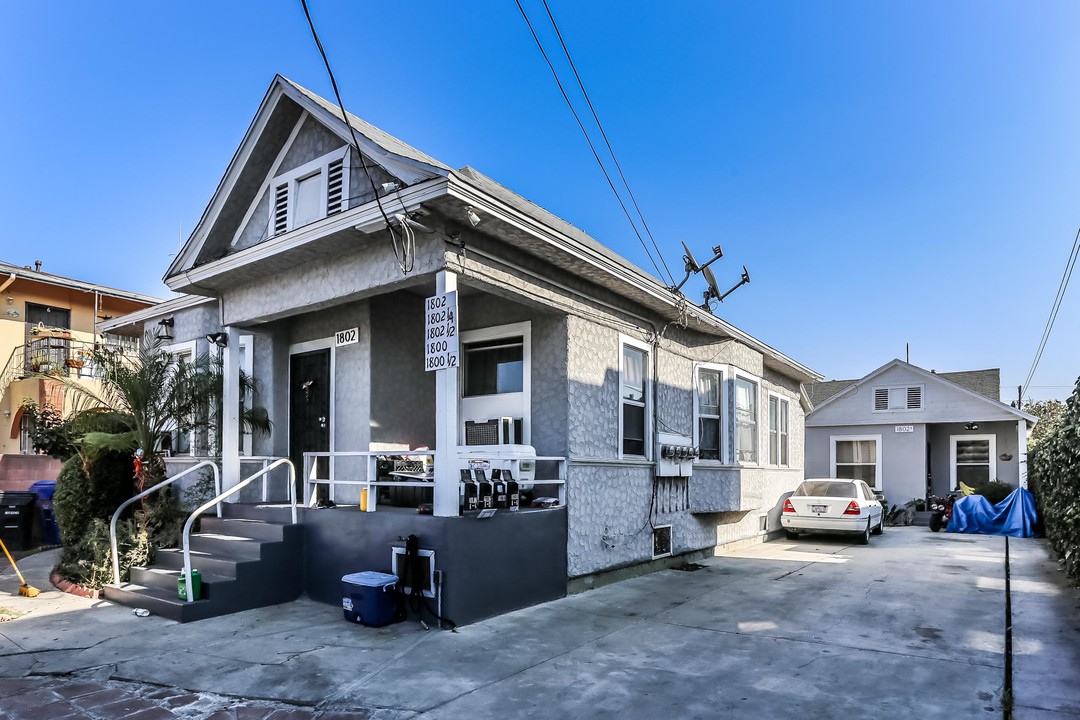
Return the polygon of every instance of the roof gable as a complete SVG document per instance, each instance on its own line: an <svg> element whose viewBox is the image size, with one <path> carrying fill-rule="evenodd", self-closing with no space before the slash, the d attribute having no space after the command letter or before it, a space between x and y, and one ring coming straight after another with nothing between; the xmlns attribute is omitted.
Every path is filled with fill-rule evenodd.
<svg viewBox="0 0 1080 720"><path fill-rule="evenodd" d="M895 358L857 381L836 381L848 384L816 406L807 416L808 425L891 423L898 418L887 412L875 413L873 409L871 388L895 385L921 384L927 389L922 393L923 405L918 422L943 422L952 414L960 413L956 419L965 421L1012 417L1025 420L1033 426L1037 418L974 390L941 374L933 373ZM970 373L956 373L964 380L971 381ZM988 375L979 376L979 382L984 385ZM972 371L984 374L988 371Z"/></svg>
<svg viewBox="0 0 1080 720"><path fill-rule="evenodd" d="M275 76L254 118L195 229L166 273L166 279L200 264L217 259L227 253L253 216L255 207L264 194L273 174L280 172L289 155L290 146L306 125L310 134L321 134L323 145L351 146L353 134L343 120L340 109L302 87L280 76ZM348 117L366 164L405 186L450 173L449 167L349 113ZM321 130L311 131L315 124Z"/></svg>

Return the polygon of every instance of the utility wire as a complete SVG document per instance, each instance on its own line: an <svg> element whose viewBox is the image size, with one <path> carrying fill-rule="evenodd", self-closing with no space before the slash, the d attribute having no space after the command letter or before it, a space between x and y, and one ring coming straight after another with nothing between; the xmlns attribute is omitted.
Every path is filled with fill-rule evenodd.
<svg viewBox="0 0 1080 720"><path fill-rule="evenodd" d="M586 90L558 26L549 7L547 0L542 0L543 5L579 87L610 155L618 171L619 175L646 232L669 278L673 287L676 283L674 277L669 268L646 221L637 201L631 189L595 109Z"/></svg>
<svg viewBox="0 0 1080 720"><path fill-rule="evenodd" d="M1021 390L1021 397L1025 394L1035 373L1044 351L1058 313L1063 298L1068 285L1080 251L1080 230L1078 230L1068 259L1065 266L1062 279L1038 348L1030 370Z"/></svg>
<svg viewBox="0 0 1080 720"><path fill-rule="evenodd" d="M326 68L338 105L342 113L342 118L349 130L353 146L359 156L364 173L368 180L381 215L390 234L393 247L403 274L407 274L412 269L409 254L403 240L399 241L381 201L375 183L357 139L356 134L343 103L336 80L324 48L315 28L306 0L300 0L306 18L313 38ZM401 243L401 252L399 255L398 248Z"/></svg>
<svg viewBox="0 0 1080 720"><path fill-rule="evenodd" d="M632 218L623 200L619 194L590 137L580 117L570 100L564 87L533 26L520 1L515 0L517 6L530 31L535 42L549 68L566 103L583 134L592 153L633 230L657 273L657 277L663 277L659 267Z"/></svg>

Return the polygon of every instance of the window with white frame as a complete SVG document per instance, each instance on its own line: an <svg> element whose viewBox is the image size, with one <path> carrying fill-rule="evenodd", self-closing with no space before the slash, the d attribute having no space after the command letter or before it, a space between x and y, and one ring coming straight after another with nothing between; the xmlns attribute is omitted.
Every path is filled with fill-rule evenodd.
<svg viewBox="0 0 1080 720"><path fill-rule="evenodd" d="M239 366L244 375L250 382L253 378L253 336L245 335L239 337ZM241 421L239 430L240 434L239 451L241 455L252 455L252 433L245 429L243 421ZM253 394L250 387L241 394L241 419L253 406Z"/></svg>
<svg viewBox="0 0 1080 720"><path fill-rule="evenodd" d="M189 456L194 454L195 440L195 434L194 429L181 428L175 418L166 424L165 434L162 439L163 449L167 450L169 454L175 456L180 455ZM167 346L162 349L171 354L178 365L185 365L189 367L195 362L195 356L196 345L195 341L191 341Z"/></svg>
<svg viewBox="0 0 1080 720"><path fill-rule="evenodd" d="M523 322L461 332L460 336L462 355L460 392L461 396L460 415L461 421L459 442L466 445L527 444L531 443L531 323Z"/></svg>
<svg viewBox="0 0 1080 720"><path fill-rule="evenodd" d="M769 464L779 466L787 466L789 462L789 435L788 431L789 413L789 401L776 395L770 395L769 400Z"/></svg>
<svg viewBox="0 0 1080 720"><path fill-rule="evenodd" d="M701 460L714 460L718 461L722 459L722 402L723 372L718 368L699 367L697 371L696 400L697 421L696 426L697 433L696 444L699 449Z"/></svg>
<svg viewBox="0 0 1080 720"><path fill-rule="evenodd" d="M623 338L621 346L620 385L620 454L624 456L635 456L648 457L648 367L649 351L645 345Z"/></svg>
<svg viewBox="0 0 1080 720"><path fill-rule="evenodd" d="M875 412L902 410L922 410L923 385L913 385L911 386L881 387L875 387L872 394L873 408Z"/></svg>
<svg viewBox="0 0 1080 720"><path fill-rule="evenodd" d="M848 437L831 437L831 448L833 477L840 479L853 479L865 481L871 488L880 490L881 436L848 436Z"/></svg>
<svg viewBox="0 0 1080 720"><path fill-rule="evenodd" d="M347 209L346 192L349 186L349 169L347 163L348 147L327 154L275 178L271 186L271 207L268 235L274 236L294 229Z"/></svg>
<svg viewBox="0 0 1080 720"><path fill-rule="evenodd" d="M951 485L954 489L959 487L960 482L973 486L986 483L995 478L996 446L996 435L963 435L965 436L950 436L951 452Z"/></svg>
<svg viewBox="0 0 1080 720"><path fill-rule="evenodd" d="M734 382L735 402L735 459L741 463L758 463L758 451L757 447L758 431L758 412L757 408L758 392L757 383L741 377L736 377Z"/></svg>

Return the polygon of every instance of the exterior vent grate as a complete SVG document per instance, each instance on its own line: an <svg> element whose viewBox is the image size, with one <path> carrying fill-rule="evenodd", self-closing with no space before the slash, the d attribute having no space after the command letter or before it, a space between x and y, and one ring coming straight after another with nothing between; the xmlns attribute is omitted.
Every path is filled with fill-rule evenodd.
<svg viewBox="0 0 1080 720"><path fill-rule="evenodd" d="M329 164L327 168L327 216L343 211L343 167L344 169L343 158Z"/></svg>
<svg viewBox="0 0 1080 720"><path fill-rule="evenodd" d="M672 553L672 542L671 525L657 526L653 528L653 559L670 556Z"/></svg>
<svg viewBox="0 0 1080 720"><path fill-rule="evenodd" d="M889 410L889 388L874 388L874 410Z"/></svg>
<svg viewBox="0 0 1080 720"><path fill-rule="evenodd" d="M287 228L288 204L288 184L281 184L275 189L273 217L272 221L273 235L277 235L286 232Z"/></svg>
<svg viewBox="0 0 1080 720"><path fill-rule="evenodd" d="M907 409L921 409L922 405L922 390L921 386L907 387L907 394L906 403Z"/></svg>

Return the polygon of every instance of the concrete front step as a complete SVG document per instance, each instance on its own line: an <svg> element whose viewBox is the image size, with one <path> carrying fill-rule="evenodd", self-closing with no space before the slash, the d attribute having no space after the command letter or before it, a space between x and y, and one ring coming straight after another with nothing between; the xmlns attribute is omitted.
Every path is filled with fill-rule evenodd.
<svg viewBox="0 0 1080 720"><path fill-rule="evenodd" d="M200 599L193 602L179 600L176 583L183 566L183 552L179 549L158 550L152 567L132 568L129 583L105 586L105 598L132 607L143 607L156 614L182 622L197 620L294 600L302 594L303 528L298 525L281 525L258 518L226 518L206 517L202 519L203 532L191 535L191 560L193 569L199 569L202 581Z"/></svg>

